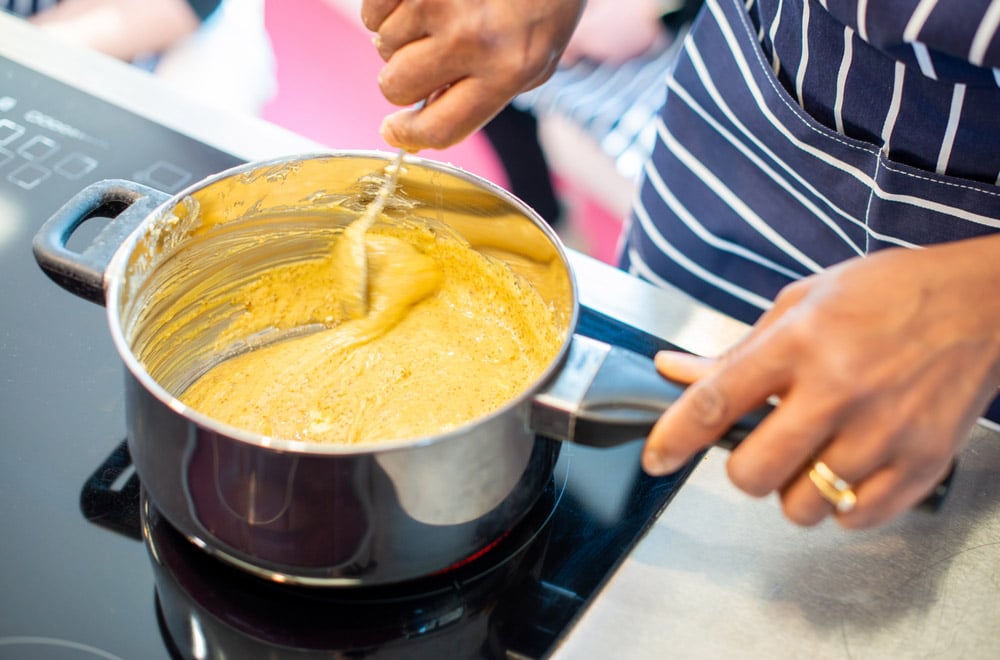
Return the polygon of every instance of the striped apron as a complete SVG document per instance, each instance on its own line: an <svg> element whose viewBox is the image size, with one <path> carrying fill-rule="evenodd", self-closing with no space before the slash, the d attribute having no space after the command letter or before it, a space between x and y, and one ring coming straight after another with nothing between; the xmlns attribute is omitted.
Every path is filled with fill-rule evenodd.
<svg viewBox="0 0 1000 660"><path fill-rule="evenodd" d="M777 12L794 11L800 29L832 38L805 40L788 68L764 45L782 26L796 25L783 14L760 19L765 9L748 9L738 0L707 0L668 79L666 100L657 125L657 139L620 246L620 266L643 279L680 288L701 301L749 324L754 322L786 284L841 261L892 246L913 247L980 236L1000 230L1000 195L996 168L979 179L955 177L949 158L919 160L919 150L889 147L909 140L907 130L887 131L880 125L855 124L855 117L865 117L865 104L887 103L889 107L877 109L885 126L893 112L900 112L899 99L923 89L925 100L910 104L926 114L923 128L948 125L949 107L936 108L933 101L946 91L950 100L955 85L926 78L858 38L815 0L777 2ZM869 98L855 96L816 104L835 111L824 117L819 109L803 110L822 93L824 80L846 74L868 76L873 86ZM990 127L969 150L983 152L993 168L1000 155L1000 104L988 108ZM793 69L806 59L827 65L810 88ZM969 91L997 102L999 89ZM995 401L989 417L999 419L1000 406ZM818 50L818 43L833 43L830 53Z"/></svg>

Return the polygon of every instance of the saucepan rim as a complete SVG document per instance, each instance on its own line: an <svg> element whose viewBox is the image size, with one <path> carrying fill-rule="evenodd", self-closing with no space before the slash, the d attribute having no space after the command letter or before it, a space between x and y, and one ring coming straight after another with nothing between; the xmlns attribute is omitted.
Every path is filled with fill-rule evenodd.
<svg viewBox="0 0 1000 660"><path fill-rule="evenodd" d="M332 150L278 157L266 160L248 162L208 176L190 185L161 203L143 219L114 252L105 271L105 304L112 340L127 369L147 391L177 414L195 423L200 428L240 442L274 451L319 456L328 455L335 456L377 454L437 444L468 435L471 430L497 417L507 415L530 399L547 383L555 377L565 361L578 323L579 305L578 285L563 242L545 220L528 205L503 188L483 177L452 164L408 154L405 161L408 166L425 167L462 179L511 204L538 228L554 247L567 276L571 307L565 336L558 352L540 376L519 395L487 414L476 418L456 428L434 435L351 444L324 443L289 439L261 434L224 423L187 405L164 388L137 359L124 334L120 305L129 260L149 226L171 211L186 197L222 181L251 171L316 159L363 158L391 161L395 154L379 150Z"/></svg>

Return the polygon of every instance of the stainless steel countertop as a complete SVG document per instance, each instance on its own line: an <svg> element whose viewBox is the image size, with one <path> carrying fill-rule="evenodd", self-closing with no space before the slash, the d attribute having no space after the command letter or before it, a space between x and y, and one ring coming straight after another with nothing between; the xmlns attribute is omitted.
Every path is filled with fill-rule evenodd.
<svg viewBox="0 0 1000 660"><path fill-rule="evenodd" d="M884 528L866 532L844 532L830 521L812 529L800 529L783 520L776 498L753 500L735 489L725 477L725 452L711 449L672 502L555 651L554 658L742 657L885 658L935 657L1000 658L1000 431L980 425L971 434L948 499L939 514L910 513ZM199 106L164 89L149 76L101 56L57 45L16 19L0 14L0 54L218 148L251 160L324 149L320 145L256 119L230 116ZM583 303L700 354L722 352L746 331L746 326L699 305L677 291L657 289L583 255L570 252Z"/></svg>

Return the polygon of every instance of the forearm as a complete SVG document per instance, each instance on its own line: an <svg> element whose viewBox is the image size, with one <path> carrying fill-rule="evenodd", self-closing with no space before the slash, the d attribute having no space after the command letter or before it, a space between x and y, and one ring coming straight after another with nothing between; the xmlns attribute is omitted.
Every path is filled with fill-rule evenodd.
<svg viewBox="0 0 1000 660"><path fill-rule="evenodd" d="M94 49L124 60L129 60L141 55L163 51L198 29L201 20L186 0L65 0L52 8L31 18L32 22L66 41Z"/></svg>

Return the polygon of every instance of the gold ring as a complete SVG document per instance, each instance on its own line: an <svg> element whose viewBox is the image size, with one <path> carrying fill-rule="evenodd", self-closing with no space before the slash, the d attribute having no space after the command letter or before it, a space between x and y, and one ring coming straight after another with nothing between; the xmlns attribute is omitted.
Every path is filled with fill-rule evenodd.
<svg viewBox="0 0 1000 660"><path fill-rule="evenodd" d="M839 513L846 513L852 510L857 502L857 498L850 484L840 477L821 461L817 460L809 471L808 476L825 500L832 504Z"/></svg>

